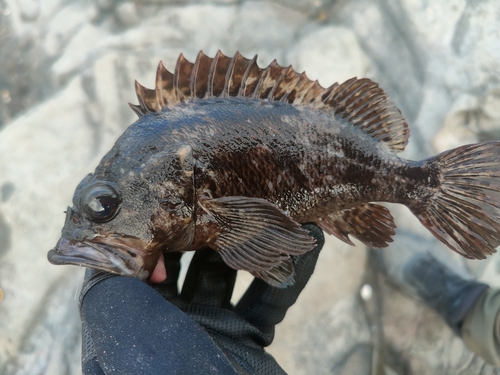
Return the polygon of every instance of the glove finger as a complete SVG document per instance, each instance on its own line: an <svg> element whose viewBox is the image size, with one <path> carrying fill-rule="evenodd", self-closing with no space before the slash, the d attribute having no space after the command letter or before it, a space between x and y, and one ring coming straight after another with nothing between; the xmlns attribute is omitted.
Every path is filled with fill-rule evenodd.
<svg viewBox="0 0 500 375"><path fill-rule="evenodd" d="M98 361L96 351L86 322L82 320L82 356L81 360L82 366L82 373L86 375L105 375Z"/></svg>
<svg viewBox="0 0 500 375"><path fill-rule="evenodd" d="M233 292L237 271L227 266L218 253L209 248L196 251L186 275L181 294L181 299L191 304L197 304L212 307L231 308L230 300Z"/></svg>
<svg viewBox="0 0 500 375"><path fill-rule="evenodd" d="M254 280L247 291L236 306L235 311L252 324L256 325L265 331L265 328L270 328L273 334L275 325L282 321L289 307L293 305L314 271L318 256L324 244L324 236L322 230L317 226L313 224L304 224L302 227L308 231L310 235L316 239L316 245L314 249L300 256L292 257L295 271L295 284L289 287L281 289L273 287L258 279Z"/></svg>
<svg viewBox="0 0 500 375"><path fill-rule="evenodd" d="M179 294L177 284L181 266L180 265L180 260L183 253L179 252L170 253L164 254L165 265L167 277L165 280L159 283L152 284L152 287L166 299L172 302L178 298Z"/></svg>

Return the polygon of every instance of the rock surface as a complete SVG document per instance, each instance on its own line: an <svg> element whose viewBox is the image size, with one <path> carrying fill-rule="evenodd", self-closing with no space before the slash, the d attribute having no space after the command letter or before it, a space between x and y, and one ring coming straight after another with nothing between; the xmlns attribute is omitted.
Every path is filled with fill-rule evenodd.
<svg viewBox="0 0 500 375"><path fill-rule="evenodd" d="M229 56L239 50L245 57L258 53L261 67L276 58L281 65L292 64L326 86L353 76L368 76L381 84L408 119L413 133L405 157L420 158L466 142L500 137L500 6L494 1L450 0L442 3L419 0L286 1L280 0L266 2L218 0L208 2L126 1L0 0L0 374L79 374L79 320L75 297L83 271L70 267L54 267L46 261L46 252L56 244L64 218L64 211L78 182L96 167L97 163L135 116L125 103L136 101L133 89L134 78L151 88L159 59L172 69L180 51L192 61L200 49L212 56L219 49ZM398 260L398 250L389 248L374 254L361 246L349 247L329 238L311 282L277 330L276 339L269 349L290 374L369 374L371 364L384 363L396 374L493 374L500 373L469 352L434 312L402 292L373 266L379 258ZM440 248L439 256L493 285L500 286L498 255L483 262L468 262ZM396 210L396 224L418 229L419 224L404 210Z"/></svg>

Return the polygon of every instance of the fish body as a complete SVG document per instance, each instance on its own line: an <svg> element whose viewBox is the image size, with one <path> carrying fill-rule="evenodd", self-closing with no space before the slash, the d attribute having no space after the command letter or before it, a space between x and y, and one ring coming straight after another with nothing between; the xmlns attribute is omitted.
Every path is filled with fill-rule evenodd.
<svg viewBox="0 0 500 375"><path fill-rule="evenodd" d="M325 89L289 68L282 68L274 62L265 69L238 54L231 59L219 53L212 59L201 53L193 65L180 56L174 75L159 66L155 91L136 85L140 105L132 107L141 118L124 132L93 173L87 176L77 187L58 246L49 252L49 260L56 264L78 264L145 279L151 275L161 254L166 252L195 250L208 247L218 251L229 266L247 271L273 285L285 286L293 282L293 268L290 258L314 248L314 241L298 223L314 222L327 232L352 245L349 235L372 247L384 247L389 243L396 227L388 210L374 201L405 204L433 234L452 249L469 258L485 258L500 242L499 226L500 166L497 161L500 143L495 141L461 147L422 161L408 161L395 156L407 144L409 133L405 119L378 85L367 79L352 79Z"/></svg>

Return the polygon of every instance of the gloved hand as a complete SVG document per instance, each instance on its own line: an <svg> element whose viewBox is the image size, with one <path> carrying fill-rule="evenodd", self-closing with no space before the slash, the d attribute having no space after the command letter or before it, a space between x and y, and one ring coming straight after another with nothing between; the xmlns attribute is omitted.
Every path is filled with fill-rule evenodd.
<svg viewBox="0 0 500 375"><path fill-rule="evenodd" d="M317 245L312 251L293 259L295 271L295 285L282 289L273 287L258 279L253 282L235 307L230 302L236 277L236 271L227 266L216 252L209 249L196 252L189 268L181 293L176 290L180 266L179 262L181 254L167 254L166 259L167 279L162 283L151 286L137 279L111 275L100 271L88 270L80 298L83 336L82 365L84 374L259 374L273 375L286 373L267 352L263 349L273 341L275 325L282 321L289 307L293 304L311 276L324 241L322 230L313 224L304 224L304 228L316 239Z"/></svg>

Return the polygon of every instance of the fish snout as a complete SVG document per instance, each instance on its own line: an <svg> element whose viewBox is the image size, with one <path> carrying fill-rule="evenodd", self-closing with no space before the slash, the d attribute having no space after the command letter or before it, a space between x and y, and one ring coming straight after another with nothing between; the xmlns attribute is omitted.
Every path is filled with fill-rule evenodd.
<svg viewBox="0 0 500 375"><path fill-rule="evenodd" d="M113 247L90 241L72 241L62 236L57 243L54 249L50 250L47 257L50 263L57 265L65 265L69 264L74 265L97 269L119 275L136 277L141 279L145 279L149 276L149 272L143 269L143 258L137 255L118 247Z"/></svg>

